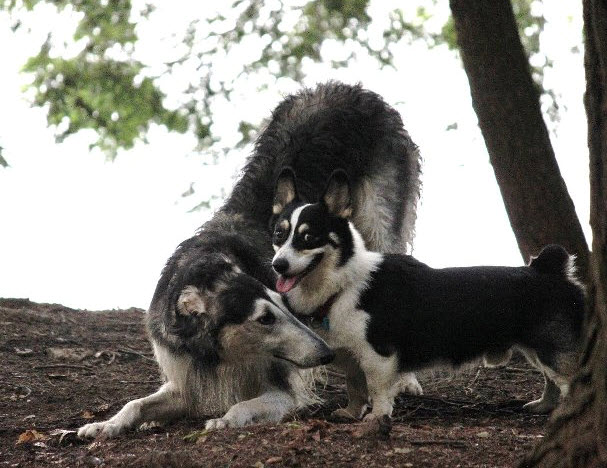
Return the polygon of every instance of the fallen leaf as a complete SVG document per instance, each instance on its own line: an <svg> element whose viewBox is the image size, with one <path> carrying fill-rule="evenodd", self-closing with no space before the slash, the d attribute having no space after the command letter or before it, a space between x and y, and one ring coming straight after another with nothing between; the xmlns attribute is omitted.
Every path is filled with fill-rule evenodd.
<svg viewBox="0 0 607 468"><path fill-rule="evenodd" d="M490 433L486 431L482 431L482 432L477 433L477 437L483 438L487 438L490 437Z"/></svg>
<svg viewBox="0 0 607 468"><path fill-rule="evenodd" d="M269 465L272 464L279 463L283 461L283 457L279 456L275 456L267 459L265 463Z"/></svg>
<svg viewBox="0 0 607 468"><path fill-rule="evenodd" d="M354 438L373 437L383 440L387 440L390 436L391 428L391 420L387 415L380 418L366 418L361 423L353 425L353 429L351 433Z"/></svg>
<svg viewBox="0 0 607 468"><path fill-rule="evenodd" d="M194 431L187 435L183 437L183 440L187 442L196 442L202 437L206 436L210 431L206 429L205 430L199 431Z"/></svg>
<svg viewBox="0 0 607 468"><path fill-rule="evenodd" d="M14 347L14 350L16 354L21 355L28 355L33 354L33 350L28 348L22 348Z"/></svg>
<svg viewBox="0 0 607 468"><path fill-rule="evenodd" d="M81 417L85 419L92 419L95 417L94 413L89 410L85 410L82 414Z"/></svg>
<svg viewBox="0 0 607 468"><path fill-rule="evenodd" d="M264 464L260 461L257 461L256 463L252 465L253 467L254 468L264 468Z"/></svg>
<svg viewBox="0 0 607 468"><path fill-rule="evenodd" d="M94 441L86 447L89 452L92 451L96 450L102 447L103 446L103 442L101 441L95 440L97 441Z"/></svg>
<svg viewBox="0 0 607 468"><path fill-rule="evenodd" d="M318 442L320 442L321 438L320 431L315 431L317 432L312 433L311 438L312 436L312 439Z"/></svg>
<svg viewBox="0 0 607 468"><path fill-rule="evenodd" d="M34 429L24 431L20 434L17 440L16 445L25 443L29 443L42 440L46 440L48 438L44 434L39 432Z"/></svg>

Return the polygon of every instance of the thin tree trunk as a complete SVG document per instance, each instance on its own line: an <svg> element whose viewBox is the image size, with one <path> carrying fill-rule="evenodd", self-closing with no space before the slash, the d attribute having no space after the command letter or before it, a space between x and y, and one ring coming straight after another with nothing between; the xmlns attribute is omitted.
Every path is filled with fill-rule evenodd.
<svg viewBox="0 0 607 468"><path fill-rule="evenodd" d="M510 0L449 0L454 20L459 48L470 85L472 101L510 221L523 258L528 261L532 255L537 255L543 246L550 243L558 243L577 256L581 275L586 279L588 263L588 247L572 201L560 173L541 112L538 92L532 80L526 55L520 40Z"/></svg>
<svg viewBox="0 0 607 468"><path fill-rule="evenodd" d="M592 279L588 302L589 318L588 336L579 373L573 382L569 396L554 414L547 428L547 435L523 463L523 466L575 466L586 467L607 466L607 0L584 0L584 17L586 44L585 61L587 84L585 99L588 122L588 142L590 154L591 208L591 225L593 232L593 247L591 259Z"/></svg>

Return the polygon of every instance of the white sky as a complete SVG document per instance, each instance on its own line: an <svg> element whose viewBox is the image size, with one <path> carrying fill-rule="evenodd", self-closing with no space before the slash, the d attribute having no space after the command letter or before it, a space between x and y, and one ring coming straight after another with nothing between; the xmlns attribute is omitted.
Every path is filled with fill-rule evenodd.
<svg viewBox="0 0 607 468"><path fill-rule="evenodd" d="M114 163L107 162L99 152L87 150L92 134L75 135L60 145L54 142L52 129L47 129L44 110L30 107L21 89L29 78L18 72L27 57L35 53L45 30L12 35L6 15L0 15L0 62L3 66L0 94L0 142L11 167L0 171L0 297L28 297L34 301L61 303L70 307L94 309L147 307L162 267L178 243L191 235L211 214L210 210L187 213L196 203L229 188L246 152L234 153L219 165L210 164L210 158L191 154L194 142L191 136L170 134L157 126L150 131L148 145L138 144L134 150L121 152ZM422 44L402 45L395 50L397 70L378 71L364 59L345 70L335 71L326 66L308 65L306 85L332 78L350 82L360 81L367 87L378 92L401 112L406 127L424 155L423 198L419 211L415 256L433 266L488 264L518 265L522 263L504 208L470 101L467 80L458 60L443 47L428 51ZM581 44L581 13L578 5L549 0L544 3L549 22L541 43L556 63L547 75L548 84L563 95L560 124L553 142L561 169L588 237L588 153L586 145L586 122L582 99L584 84L582 54L571 53L571 46ZM282 93L296 91L294 84L280 79L272 91L264 94L254 92L254 82L242 87L234 102L218 105L216 110L226 144L236 139L235 124L242 115L268 116ZM142 56L175 53L159 31L180 31L192 17L191 2L181 0L160 11L157 21L139 32L142 39ZM46 13L38 15L46 27L69 34L65 23L54 22L54 16ZM197 194L188 198L179 197L194 181ZM453 122L459 123L457 131L444 131ZM340 53L329 45L325 54Z"/></svg>

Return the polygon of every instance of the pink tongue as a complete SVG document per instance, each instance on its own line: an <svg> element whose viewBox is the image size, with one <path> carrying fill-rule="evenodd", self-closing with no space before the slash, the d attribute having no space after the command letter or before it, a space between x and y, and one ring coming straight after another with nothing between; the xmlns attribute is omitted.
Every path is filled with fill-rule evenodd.
<svg viewBox="0 0 607 468"><path fill-rule="evenodd" d="M285 293L291 290L295 285L297 280L296 276L287 278L283 276L279 276L276 283L276 290L280 293Z"/></svg>

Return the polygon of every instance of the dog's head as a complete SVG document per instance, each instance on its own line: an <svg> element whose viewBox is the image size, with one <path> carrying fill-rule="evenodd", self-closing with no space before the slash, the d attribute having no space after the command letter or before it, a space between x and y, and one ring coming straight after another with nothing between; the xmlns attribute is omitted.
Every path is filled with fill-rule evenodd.
<svg viewBox="0 0 607 468"><path fill-rule="evenodd" d="M334 354L323 340L298 321L286 308L280 295L270 290L254 278L242 272L230 262L219 260L212 262L205 258L193 263L184 277L178 295L175 299L174 332L181 336L189 350L201 359L213 361L232 362L263 357L288 361L299 367L305 368L326 364L333 359Z"/></svg>
<svg viewBox="0 0 607 468"><path fill-rule="evenodd" d="M331 175L323 196L317 203L309 204L303 203L298 197L293 170L287 169L283 170L277 181L273 206L273 212L276 217L273 235L273 245L276 253L273 259L272 266L279 276L276 286L278 292L287 293L303 280L312 283L309 279L314 276L317 281L324 274L345 264L353 253L353 240L348 220L352 213L351 194L350 186L346 173L340 169Z"/></svg>

